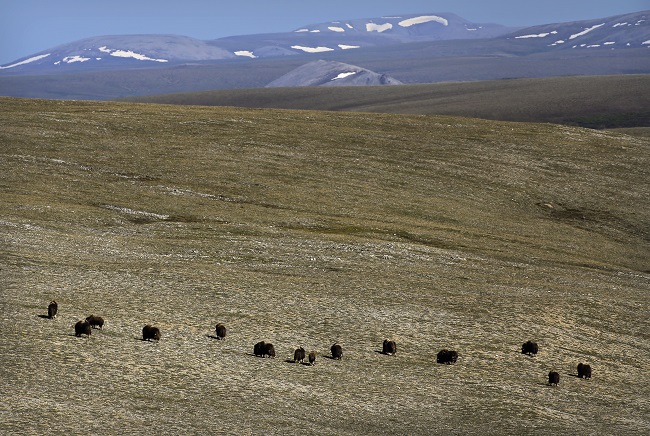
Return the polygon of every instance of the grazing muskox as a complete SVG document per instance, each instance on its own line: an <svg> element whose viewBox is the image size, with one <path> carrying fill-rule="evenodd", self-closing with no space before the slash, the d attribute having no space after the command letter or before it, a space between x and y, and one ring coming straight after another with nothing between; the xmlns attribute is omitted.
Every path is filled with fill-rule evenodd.
<svg viewBox="0 0 650 436"><path fill-rule="evenodd" d="M56 317L58 310L58 306L57 302L53 300L53 301L50 302L48 306L48 317L49 319L53 319Z"/></svg>
<svg viewBox="0 0 650 436"><path fill-rule="evenodd" d="M333 346L332 344L331 350L332 358L340 360L342 357L343 353L341 345L335 344Z"/></svg>
<svg viewBox="0 0 650 436"><path fill-rule="evenodd" d="M79 320L75 325L75 336L79 337L83 334L90 336L91 334L92 329L90 324L86 321Z"/></svg>
<svg viewBox="0 0 650 436"><path fill-rule="evenodd" d="M216 338L220 340L225 338L226 334L226 328L223 324L219 323L218 323L215 328L215 330Z"/></svg>
<svg viewBox="0 0 650 436"><path fill-rule="evenodd" d="M394 341L385 339L383 342L382 353L388 355L394 355L396 352L396 344Z"/></svg>
<svg viewBox="0 0 650 436"><path fill-rule="evenodd" d="M104 321L102 317L92 315L88 317L87 316L86 320L91 326L93 328L97 328L102 329L104 324Z"/></svg>
<svg viewBox="0 0 650 436"><path fill-rule="evenodd" d="M264 357L266 349L266 344L264 341L260 341L254 345L254 355L260 357Z"/></svg>
<svg viewBox="0 0 650 436"><path fill-rule="evenodd" d="M294 355L293 362L296 363L300 362L301 363L304 361L305 357L305 351L303 347L299 347L301 348L296 349L294 353Z"/></svg>
<svg viewBox="0 0 650 436"><path fill-rule="evenodd" d="M161 334L159 328L150 325L146 325L143 327L142 334L142 339L146 341L156 340L156 341L160 340Z"/></svg>
<svg viewBox="0 0 650 436"><path fill-rule="evenodd" d="M275 357L275 350L273 344L264 342L265 341L260 341L254 345L254 355L259 357L263 357L267 356L271 357Z"/></svg>
<svg viewBox="0 0 650 436"><path fill-rule="evenodd" d="M522 354L526 354L530 356L536 355L538 352L538 344L529 340L522 345Z"/></svg>
<svg viewBox="0 0 650 436"><path fill-rule="evenodd" d="M437 357L437 363L444 364L451 364L456 363L458 357L458 353L456 351L452 350L443 349L438 352Z"/></svg>
<svg viewBox="0 0 650 436"><path fill-rule="evenodd" d="M316 353L315 351L311 351L308 356L308 360L310 365L314 365L316 360Z"/></svg>
<svg viewBox="0 0 650 436"><path fill-rule="evenodd" d="M578 377L581 378L590 379L591 377L591 369L590 365L581 363L580 362L577 366Z"/></svg>
<svg viewBox="0 0 650 436"><path fill-rule="evenodd" d="M548 381L549 385L553 385L557 386L560 380L560 376L558 372L552 371L548 373Z"/></svg>

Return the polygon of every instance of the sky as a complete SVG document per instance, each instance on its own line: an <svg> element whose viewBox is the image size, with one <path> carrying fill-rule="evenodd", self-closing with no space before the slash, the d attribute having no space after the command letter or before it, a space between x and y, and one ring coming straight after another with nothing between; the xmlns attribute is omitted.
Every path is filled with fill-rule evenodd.
<svg viewBox="0 0 650 436"><path fill-rule="evenodd" d="M511 26L524 26L599 18L650 9L650 0L202 0L0 0L0 65L67 43L93 36L133 34L176 34L207 40L236 35L291 31L309 24L340 20L412 14L430 14L450 12L477 23L496 23Z"/></svg>

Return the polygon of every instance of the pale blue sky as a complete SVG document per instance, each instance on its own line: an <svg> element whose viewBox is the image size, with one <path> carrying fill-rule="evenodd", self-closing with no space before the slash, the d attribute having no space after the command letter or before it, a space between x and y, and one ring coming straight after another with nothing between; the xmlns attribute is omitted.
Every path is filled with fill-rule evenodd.
<svg viewBox="0 0 650 436"><path fill-rule="evenodd" d="M0 65L66 43L93 36L124 34L178 34L206 40L233 35L290 31L305 25L329 21L417 13L434 13L451 12L471 21L497 23L506 25L521 26L598 18L650 9L650 0L396 0L239 0L235 1L207 0L107 0L0 0Z"/></svg>

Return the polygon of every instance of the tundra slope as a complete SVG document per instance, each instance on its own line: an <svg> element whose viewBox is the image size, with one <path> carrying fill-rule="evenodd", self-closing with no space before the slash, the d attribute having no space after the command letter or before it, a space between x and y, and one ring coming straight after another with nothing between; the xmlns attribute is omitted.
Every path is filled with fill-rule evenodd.
<svg viewBox="0 0 650 436"><path fill-rule="evenodd" d="M2 287L0 337L4 402L0 406L0 431L5 433L86 432L180 433L249 432L285 433L298 427L310 433L503 433L644 434L650 430L648 316L649 141L628 136L553 125L492 122L462 118L2 99L0 172L4 195L0 206ZM74 322L94 312L106 317L106 327L85 338L72 336ZM315 366L288 364L297 343L324 356ZM260 338L275 344L277 359L257 359L250 354ZM399 354L389 359L375 351L387 336L399 343ZM445 348L459 352L455 365L436 365L436 351ZM146 324L159 326L163 335L159 342L141 341L141 329ZM61 307L55 321L37 317L53 298ZM588 362L594 370L592 380L573 378L578 362ZM540 344L535 359L521 354L521 342L531 338ZM211 340L217 320L228 326L227 341ZM345 349L342 361L327 358L333 342ZM562 382L558 387L547 387L549 370L559 371Z"/></svg>

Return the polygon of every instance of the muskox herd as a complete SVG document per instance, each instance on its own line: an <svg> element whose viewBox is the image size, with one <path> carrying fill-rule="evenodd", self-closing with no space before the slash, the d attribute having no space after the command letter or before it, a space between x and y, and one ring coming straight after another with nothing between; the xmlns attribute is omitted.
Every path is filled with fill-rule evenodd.
<svg viewBox="0 0 650 436"><path fill-rule="evenodd" d="M521 353L531 356L535 356L539 352L538 344L529 340L522 344L522 349ZM591 366L587 364L579 363L577 366L577 378L591 379ZM548 384L551 386L557 386L560 381L560 374L555 371L550 371L548 375Z"/></svg>
<svg viewBox="0 0 650 436"><path fill-rule="evenodd" d="M93 329L103 329L104 320L101 316L91 315L79 321L74 325L75 336L79 337L83 335L90 336ZM274 344L263 341L254 344L253 351L253 356L274 358L276 354ZM293 359L288 360L295 363L303 363L306 357L309 365L315 365L317 351L310 351L308 355L302 346L294 350ZM449 365L457 363L458 353L454 350L442 349L437 354L436 363ZM161 337L160 328L150 325L145 325L142 330L142 341L159 341ZM522 344L521 353L532 357L538 354L539 348L536 342L529 340ZM385 339L382 344L382 354L394 356L397 352L397 346L394 340ZM578 363L577 368L577 377L583 379L591 379L592 371L590 364ZM335 343L330 347L331 359L341 360L343 356L343 350L341 345ZM219 340L225 339L227 330L221 322L215 326L215 338ZM54 319L58 312L58 305L55 301L51 301L48 306L47 318ZM560 381L560 373L551 370L548 374L548 384L557 386ZM45 317L43 314L38 316Z"/></svg>

